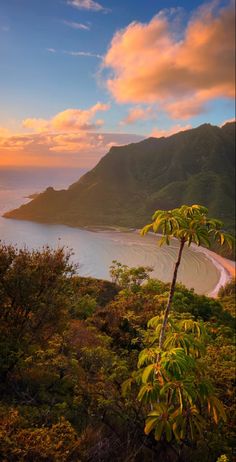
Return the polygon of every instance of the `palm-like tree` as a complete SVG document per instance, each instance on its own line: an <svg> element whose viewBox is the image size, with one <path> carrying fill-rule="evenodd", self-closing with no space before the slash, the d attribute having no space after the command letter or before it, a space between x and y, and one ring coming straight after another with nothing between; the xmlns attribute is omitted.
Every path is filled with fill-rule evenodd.
<svg viewBox="0 0 236 462"><path fill-rule="evenodd" d="M222 230L223 224L221 221L214 219L208 217L208 210L205 206L197 205L188 206L184 205L179 208L171 210L157 210L152 217L153 222L147 225L142 229L141 234L144 235L150 230L156 233L161 233L162 237L160 241L160 245L165 243L169 245L171 238L176 238L180 243L179 251L177 260L175 264L167 305L165 311L159 338L159 348L162 349L169 315L174 294L179 266L181 261L182 253L186 243L189 247L193 242L199 246L203 245L210 247L212 241L218 241L220 245L226 244L232 249L233 237Z"/></svg>

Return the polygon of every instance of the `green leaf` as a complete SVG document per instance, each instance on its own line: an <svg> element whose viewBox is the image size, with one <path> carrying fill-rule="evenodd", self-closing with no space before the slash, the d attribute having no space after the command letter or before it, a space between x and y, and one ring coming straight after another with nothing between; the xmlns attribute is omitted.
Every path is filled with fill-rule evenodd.
<svg viewBox="0 0 236 462"><path fill-rule="evenodd" d="M170 423L167 421L166 420L165 427L165 432L167 441L170 442L172 438L172 431Z"/></svg>
<svg viewBox="0 0 236 462"><path fill-rule="evenodd" d="M142 381L143 383L147 383L148 380L151 374L153 373L156 366L156 364L152 364L148 366L144 369L144 371L142 375Z"/></svg>
<svg viewBox="0 0 236 462"><path fill-rule="evenodd" d="M157 422L158 422L158 417L156 416L154 417L148 417L146 421L146 424L144 430L145 434L149 434L155 427Z"/></svg>
<svg viewBox="0 0 236 462"><path fill-rule="evenodd" d="M158 424L156 425L155 434L155 439L158 441L160 441L164 427L165 423L164 421L158 421Z"/></svg>
<svg viewBox="0 0 236 462"><path fill-rule="evenodd" d="M149 232L151 228L152 229L153 228L153 224L149 224L145 226L141 229L140 234L143 236Z"/></svg>

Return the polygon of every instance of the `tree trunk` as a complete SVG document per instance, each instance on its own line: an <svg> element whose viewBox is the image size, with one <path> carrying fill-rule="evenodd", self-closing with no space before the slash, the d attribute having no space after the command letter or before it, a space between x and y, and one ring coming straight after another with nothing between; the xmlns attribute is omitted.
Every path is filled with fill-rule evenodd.
<svg viewBox="0 0 236 462"><path fill-rule="evenodd" d="M162 349L165 336L165 333L172 302L175 290L176 283L179 265L180 265L182 254L185 243L185 239L181 239L181 242L179 250L178 258L176 262L174 270L173 277L170 289L169 296L166 308L164 313L164 317L160 333L159 340L159 348Z"/></svg>

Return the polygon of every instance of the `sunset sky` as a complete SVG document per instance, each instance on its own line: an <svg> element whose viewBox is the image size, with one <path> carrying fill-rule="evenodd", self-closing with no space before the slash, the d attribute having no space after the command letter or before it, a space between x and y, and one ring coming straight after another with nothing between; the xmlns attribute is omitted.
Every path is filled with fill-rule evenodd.
<svg viewBox="0 0 236 462"><path fill-rule="evenodd" d="M63 166L90 167L115 144L123 144L151 136L163 136L208 122L219 126L235 117L234 100L234 2L229 0L206 2L194 0L76 0L0 0L0 166Z"/></svg>

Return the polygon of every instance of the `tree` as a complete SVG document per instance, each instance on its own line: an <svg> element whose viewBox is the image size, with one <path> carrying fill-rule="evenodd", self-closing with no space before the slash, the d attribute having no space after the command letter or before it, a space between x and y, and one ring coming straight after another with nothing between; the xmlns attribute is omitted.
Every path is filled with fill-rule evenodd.
<svg viewBox="0 0 236 462"><path fill-rule="evenodd" d="M159 363L156 362L156 357L160 352L158 342L161 326L160 317L157 316L149 321L146 342L147 347L139 354L138 369L138 379L142 384L137 398L145 405L151 405L151 412L149 412L146 420L145 433L149 434L154 429L156 441L171 443L170 446L178 447L175 443L182 444L190 445L192 441L196 441L203 433L209 418L216 424L221 420L225 421L226 417L223 404L216 398L211 382L206 375L206 371L203 366L206 349L206 333L203 321L199 322L186 315L170 316L168 327L160 357Z"/></svg>
<svg viewBox="0 0 236 462"><path fill-rule="evenodd" d="M185 244L189 246L193 243L210 247L212 241L216 241L221 245L228 244L231 249L233 241L231 236L223 231L223 223L219 220L208 217L208 210L205 206L197 205L188 206L184 205L179 208L171 210L157 210L153 216L153 222L147 225L142 229L141 234L144 235L151 230L155 233L162 232L162 237L160 241L160 245L165 244L169 245L172 238L177 239L180 244L178 256L174 269L168 300L164 314L162 325L159 338L159 348L161 349L163 345L169 315L175 290L179 266L181 262L182 254Z"/></svg>
<svg viewBox="0 0 236 462"><path fill-rule="evenodd" d="M178 255L174 270L163 318L157 316L149 321L146 342L147 347L139 354L138 370L123 386L128 387L134 383L138 383L139 389L138 399L146 406L147 417L146 421L145 432L148 435L153 432L156 440L175 451L177 459L181 461L181 448L185 445L190 445L198 440L209 420L216 424L226 418L223 404L216 397L211 383L204 374L203 364L206 341L203 323L198 322L188 316L179 314L174 317L169 317L174 297L179 266L185 244L189 246L193 243L210 247L212 241L216 240L222 245L226 242L230 247L232 243L232 237L222 231L222 222L208 217L208 211L205 207L198 205L184 206L170 211L157 210L153 216L153 222L142 229L143 235L151 230L158 234L160 230L162 234L160 245L165 243L169 245L171 238L177 239L180 244Z"/></svg>
<svg viewBox="0 0 236 462"><path fill-rule="evenodd" d="M34 426L27 428L25 420L16 409L8 409L0 408L1 423L0 438L0 455L1 459L7 462L14 461L20 461L25 462L29 461L40 462L44 461L51 462L70 462L80 460L81 449L79 440L75 430L70 423L62 417L59 422L48 427L40 427Z"/></svg>
<svg viewBox="0 0 236 462"><path fill-rule="evenodd" d="M129 267L113 259L110 269L110 275L112 279L112 282L124 289L131 289L131 291L136 292L140 289L142 283L150 279L149 273L153 271L153 268L149 266Z"/></svg>
<svg viewBox="0 0 236 462"><path fill-rule="evenodd" d="M69 263L70 255L62 247L55 250L45 247L42 251L36 250L31 251L25 248L19 249L11 245L0 245L0 345L1 353L0 370L5 378L23 358L37 346L45 345L55 332L61 332L68 320L68 307L70 292L70 276L74 275L75 267Z"/></svg>

